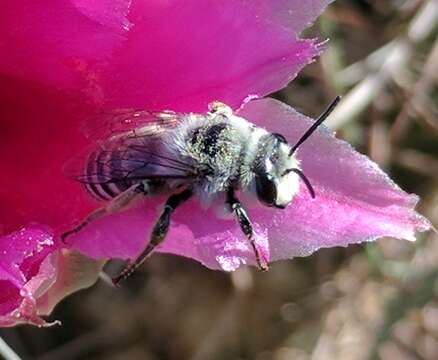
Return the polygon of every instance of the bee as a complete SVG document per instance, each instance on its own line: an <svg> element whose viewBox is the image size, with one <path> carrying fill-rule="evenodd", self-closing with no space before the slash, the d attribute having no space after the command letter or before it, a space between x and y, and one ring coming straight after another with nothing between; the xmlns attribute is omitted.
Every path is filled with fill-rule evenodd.
<svg viewBox="0 0 438 360"><path fill-rule="evenodd" d="M237 222L253 249L258 268L266 271L269 265L259 250L253 236L253 229L249 215L237 196L237 192L246 193L258 200L262 205L282 210L288 206L299 191L300 181L306 186L311 196L315 198L315 192L310 182L301 170L300 163L295 155L298 148L322 123L338 104L341 97L337 97L296 143L291 145L283 135L270 132L233 113L231 108L220 102L211 103L206 114L146 111L118 110L100 127L104 130L103 138L94 149L90 151L76 169L75 179L83 183L88 192L106 204L93 212L77 226L61 235L63 242L70 235L76 233L96 219L121 210L129 205L136 198L168 194L167 200L150 234L150 240L141 254L133 261L129 263L113 281L117 285L132 274L165 238L171 223L172 214L188 199L196 197L206 208L221 199L227 211L235 216Z"/></svg>

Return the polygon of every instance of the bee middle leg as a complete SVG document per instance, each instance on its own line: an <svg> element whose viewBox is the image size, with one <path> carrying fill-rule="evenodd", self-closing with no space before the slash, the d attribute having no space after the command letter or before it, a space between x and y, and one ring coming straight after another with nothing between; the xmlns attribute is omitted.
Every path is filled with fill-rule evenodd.
<svg viewBox="0 0 438 360"><path fill-rule="evenodd" d="M76 226L70 230L61 234L61 239L64 243L69 235L75 234L94 221L104 216L118 211L122 209L126 206L136 197L140 194L145 195L149 193L149 188L144 183L140 183L132 186L117 196L113 199L104 207L100 208L96 210L90 214L80 223Z"/></svg>
<svg viewBox="0 0 438 360"><path fill-rule="evenodd" d="M166 202L163 210L152 231L149 242L141 254L132 262L127 265L118 276L112 279L114 285L118 286L120 282L126 279L142 264L155 248L158 245L164 240L169 230L171 217L176 208L191 197L193 193L191 189L187 189L179 193L171 195Z"/></svg>
<svg viewBox="0 0 438 360"><path fill-rule="evenodd" d="M259 270L266 271L269 269L269 265L267 261L263 257L258 248L253 237L253 230L251 222L246 211L240 202L236 197L234 189L231 188L227 193L227 197L226 202L228 204L235 215L242 231L246 236L250 242L254 252L257 264Z"/></svg>

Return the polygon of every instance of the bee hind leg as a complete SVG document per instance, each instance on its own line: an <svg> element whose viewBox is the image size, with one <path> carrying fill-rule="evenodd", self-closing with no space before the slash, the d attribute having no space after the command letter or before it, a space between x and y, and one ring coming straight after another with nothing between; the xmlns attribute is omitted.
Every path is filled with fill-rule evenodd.
<svg viewBox="0 0 438 360"><path fill-rule="evenodd" d="M94 211L90 214L80 223L75 227L68 231L64 232L61 236L61 240L65 243L67 238L71 235L78 233L81 230L94 221L104 216L118 211L122 209L128 205L132 200L140 194L148 194L149 190L144 183L140 183L132 186L117 196L113 199L104 207L98 209Z"/></svg>
<svg viewBox="0 0 438 360"><path fill-rule="evenodd" d="M170 225L171 216L177 207L190 198L193 194L191 189L187 189L179 193L171 195L166 202L163 210L152 231L149 242L143 251L133 262L129 262L119 275L112 279L114 285L118 286L120 282L128 278L146 259L153 251L157 245L164 241L169 229Z"/></svg>
<svg viewBox="0 0 438 360"><path fill-rule="evenodd" d="M231 188L227 194L227 198L226 202L229 206L232 211L235 215L242 231L246 236L249 241L253 249L256 261L258 267L260 271L265 271L269 270L269 265L267 260L263 257L258 248L253 237L253 230L251 222L246 211L240 202L235 195L234 189Z"/></svg>

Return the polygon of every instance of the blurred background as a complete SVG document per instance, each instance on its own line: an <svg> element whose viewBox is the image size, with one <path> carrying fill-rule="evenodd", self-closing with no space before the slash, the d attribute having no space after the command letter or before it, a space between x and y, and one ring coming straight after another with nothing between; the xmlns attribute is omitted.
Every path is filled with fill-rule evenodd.
<svg viewBox="0 0 438 360"><path fill-rule="evenodd" d="M62 321L63 326L41 329L26 326L12 329L1 329L0 334L23 359L57 360L80 359L136 360L179 359L299 360L342 359L438 359L438 235L431 232L420 235L416 244L387 238L374 243L322 250L309 257L274 263L266 274L248 267L231 274L209 270L190 260L167 255L154 255L121 289L115 290L102 281L92 288L69 297L57 307L53 317ZM419 211L438 224L438 0L337 0L304 35L330 39L329 47L321 59L305 68L294 82L274 96L310 116L317 116L338 93L345 96L329 124L337 133L375 161L405 190L421 195Z"/></svg>

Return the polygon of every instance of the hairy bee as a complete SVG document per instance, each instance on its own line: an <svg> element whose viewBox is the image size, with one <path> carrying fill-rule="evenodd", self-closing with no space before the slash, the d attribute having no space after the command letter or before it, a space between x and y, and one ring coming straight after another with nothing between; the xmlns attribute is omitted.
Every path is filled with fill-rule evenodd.
<svg viewBox="0 0 438 360"><path fill-rule="evenodd" d="M75 228L63 234L62 238L77 232L93 220L124 208L136 197L169 194L163 210L151 232L150 241L140 256L131 263L113 280L115 284L128 277L165 238L170 226L172 214L179 206L191 197L195 197L207 207L218 199L224 199L226 209L234 214L241 229L252 246L258 266L262 270L268 270L268 263L261 255L253 239L251 220L236 194L237 190L252 195L266 206L283 209L290 204L299 190L299 182L303 181L311 195L315 197L314 190L300 168L300 164L295 155L297 149L329 115L339 101L338 96L327 109L294 145L290 145L282 134L271 133L234 114L228 106L219 102L210 103L207 114L121 110L116 110L102 127L107 133L95 149L89 152L77 171L75 178L83 183L89 192L97 198L106 202L104 206L91 214Z"/></svg>

